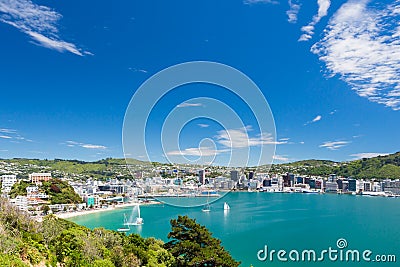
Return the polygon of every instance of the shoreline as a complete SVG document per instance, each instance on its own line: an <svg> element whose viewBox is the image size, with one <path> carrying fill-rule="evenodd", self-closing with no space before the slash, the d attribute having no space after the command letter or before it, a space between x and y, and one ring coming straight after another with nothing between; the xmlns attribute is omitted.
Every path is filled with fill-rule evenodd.
<svg viewBox="0 0 400 267"><path fill-rule="evenodd" d="M161 202L153 201L149 201L151 202L143 203L126 203L108 207L109 208L102 208L86 210L61 213L52 214L58 218L62 219L66 219L74 217L87 215L97 213L109 211L113 211L114 210L133 206L140 205L140 206L145 205L154 205L161 204Z"/></svg>

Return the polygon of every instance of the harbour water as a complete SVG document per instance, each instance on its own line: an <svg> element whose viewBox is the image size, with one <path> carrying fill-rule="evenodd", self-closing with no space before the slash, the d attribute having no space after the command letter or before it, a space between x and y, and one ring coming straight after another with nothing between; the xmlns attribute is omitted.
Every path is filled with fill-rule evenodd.
<svg viewBox="0 0 400 267"><path fill-rule="evenodd" d="M210 212L202 212L202 207L188 208L182 208L165 205L141 205L141 215L144 220L144 225L132 227L131 232L137 233L145 237L155 237L168 242L167 236L170 230L169 221L179 215L186 215L196 219L198 223L205 225L216 237L222 240L222 244L232 255L235 259L241 261L243 266L364 266L372 264L374 266L397 266L400 261L400 198L368 197L362 196L327 194L298 194L242 192L231 192L221 199L212 203ZM132 208L127 208L71 218L70 220L90 228L102 227L115 230L123 225L124 213L129 214ZM273 260L269 257L264 261L258 260L257 253L264 249L266 245L268 249L268 256L271 250L284 250L288 253L283 258L287 258L287 262L280 261L275 252ZM303 250L314 250L318 259L314 261L301 260ZM330 248L337 251L338 258L334 261L325 254L323 260L318 260L321 256L321 252ZM353 261L350 253L347 262L345 257L348 250L358 250L360 254L360 262ZM396 258L396 262L380 262L375 261L377 255L390 256L393 261L393 254ZM298 261L291 260L288 255L291 250L297 250L300 256ZM372 261L368 262L362 259L362 254L365 250L369 250L373 253L368 257ZM347 245L339 248L337 243L339 239L346 241ZM230 204L231 209L224 212L223 205L224 201ZM296 253L291 254L296 260ZM340 252L344 255L341 261ZM263 252L258 256L264 256Z"/></svg>

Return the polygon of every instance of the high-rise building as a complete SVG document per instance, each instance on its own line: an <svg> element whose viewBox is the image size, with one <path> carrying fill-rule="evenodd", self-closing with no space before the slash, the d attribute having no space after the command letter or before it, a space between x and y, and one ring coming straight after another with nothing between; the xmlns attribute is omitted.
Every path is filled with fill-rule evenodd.
<svg viewBox="0 0 400 267"><path fill-rule="evenodd" d="M248 176L249 180L252 180L254 177L254 172L252 171L250 171Z"/></svg>
<svg viewBox="0 0 400 267"><path fill-rule="evenodd" d="M232 180L236 182L239 181L239 171L235 170L233 170L230 172L231 180Z"/></svg>
<svg viewBox="0 0 400 267"><path fill-rule="evenodd" d="M200 169L198 175L199 179L199 183L203 184L204 186L205 182L205 171L203 168L201 171Z"/></svg>

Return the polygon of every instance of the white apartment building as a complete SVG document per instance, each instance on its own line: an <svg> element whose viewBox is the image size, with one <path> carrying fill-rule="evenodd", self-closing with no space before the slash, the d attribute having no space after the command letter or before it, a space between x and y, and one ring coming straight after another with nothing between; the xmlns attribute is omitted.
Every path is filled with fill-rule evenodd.
<svg viewBox="0 0 400 267"><path fill-rule="evenodd" d="M23 211L27 211L28 209L28 200L26 196L18 196L14 199L11 199L10 202L11 203L16 206L19 210Z"/></svg>
<svg viewBox="0 0 400 267"><path fill-rule="evenodd" d="M2 188L2 193L7 194L9 194L13 185L17 182L17 180L16 175L3 175L1 176Z"/></svg>

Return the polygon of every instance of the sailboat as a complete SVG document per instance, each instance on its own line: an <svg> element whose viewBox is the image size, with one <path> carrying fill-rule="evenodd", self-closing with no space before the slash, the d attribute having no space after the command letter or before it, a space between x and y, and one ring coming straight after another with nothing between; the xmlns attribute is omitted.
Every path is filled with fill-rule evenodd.
<svg viewBox="0 0 400 267"><path fill-rule="evenodd" d="M137 203L137 205L133 207L132 212L129 218L124 224L125 225L142 225L144 222L143 218L140 217L140 207ZM136 215L137 212L137 217Z"/></svg>
<svg viewBox="0 0 400 267"><path fill-rule="evenodd" d="M227 202L224 202L224 210L230 210L230 207Z"/></svg>
<svg viewBox="0 0 400 267"><path fill-rule="evenodd" d="M128 225L128 227L124 227L120 228L117 229L118 232L126 232L130 231L130 228L128 224L127 223L127 218L125 213L124 216L124 225Z"/></svg>
<svg viewBox="0 0 400 267"><path fill-rule="evenodd" d="M203 207L202 211L205 212L210 212L211 210L211 208L209 202L209 195L207 195L207 204Z"/></svg>
<svg viewBox="0 0 400 267"><path fill-rule="evenodd" d="M211 210L211 208L209 204L208 203L203 207L202 211L205 212L210 212Z"/></svg>

